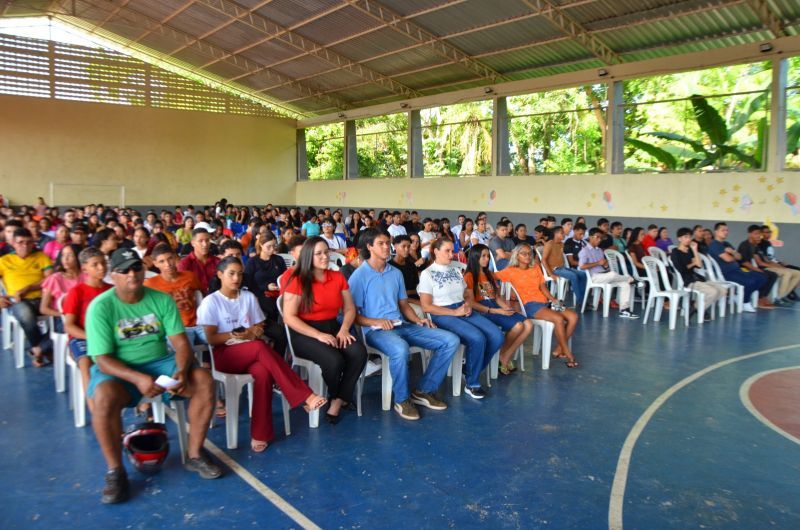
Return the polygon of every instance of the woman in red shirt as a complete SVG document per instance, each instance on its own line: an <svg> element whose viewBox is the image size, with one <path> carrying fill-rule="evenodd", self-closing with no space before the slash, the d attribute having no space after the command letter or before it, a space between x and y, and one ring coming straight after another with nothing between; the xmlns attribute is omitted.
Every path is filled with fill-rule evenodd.
<svg viewBox="0 0 800 530"><path fill-rule="evenodd" d="M578 367L578 363L575 359L570 349L569 340L577 326L578 316L574 311L566 310L556 311L550 307L551 303L557 303L557 299L552 295L546 285L540 264L535 262L533 250L531 246L525 243L520 243L514 249L507 268L496 273L496 277L502 281L509 281L519 294L520 298L519 302L525 309L526 315L530 318L552 322L555 327L554 331L558 349L552 352L553 356L567 359L566 364L569 368Z"/></svg>
<svg viewBox="0 0 800 530"><path fill-rule="evenodd" d="M340 272L329 270L328 244L323 238L316 236L306 240L300 251L298 262L286 286L283 303L284 321L289 327L293 350L297 356L311 361L320 366L323 377L332 399L325 419L332 424L338 423L341 408L352 402L355 386L366 363L367 355L364 345L356 341L350 330L355 320L356 312L347 281ZM341 310L343 317L341 323L336 319Z"/></svg>

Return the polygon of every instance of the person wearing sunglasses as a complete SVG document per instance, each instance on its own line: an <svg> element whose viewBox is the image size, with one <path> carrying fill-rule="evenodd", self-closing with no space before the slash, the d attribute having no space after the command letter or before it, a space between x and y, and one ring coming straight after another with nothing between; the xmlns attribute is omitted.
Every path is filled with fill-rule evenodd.
<svg viewBox="0 0 800 530"><path fill-rule="evenodd" d="M122 408L136 406L142 397L155 398L159 396L166 402L175 397L189 398L188 417L192 427L189 436L185 467L206 479L221 477L222 471L202 450L215 401L213 381L209 372L194 366L194 359L178 308L170 295L144 286L144 266L137 253L129 249L118 249L112 253L109 266L114 287L96 297L88 309L86 323L88 354L93 361L87 395L94 400L93 427L108 468L101 501L108 504L125 501L129 494L128 478L121 459ZM174 379L168 389L155 383L161 375ZM167 338L173 346L174 353L167 348Z"/></svg>

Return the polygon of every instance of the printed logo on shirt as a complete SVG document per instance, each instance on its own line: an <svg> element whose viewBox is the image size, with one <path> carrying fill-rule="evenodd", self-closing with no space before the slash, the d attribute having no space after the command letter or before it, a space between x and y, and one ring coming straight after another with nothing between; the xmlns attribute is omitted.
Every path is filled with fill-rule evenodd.
<svg viewBox="0 0 800 530"><path fill-rule="evenodd" d="M445 285L453 283L461 283L462 279L460 271L452 267L448 267L445 271L430 270L432 280L435 282L438 288L443 288Z"/></svg>
<svg viewBox="0 0 800 530"><path fill-rule="evenodd" d="M160 323L155 314L149 314L141 317L126 319L120 319L117 324L117 338L122 341L158 334L160 330Z"/></svg>

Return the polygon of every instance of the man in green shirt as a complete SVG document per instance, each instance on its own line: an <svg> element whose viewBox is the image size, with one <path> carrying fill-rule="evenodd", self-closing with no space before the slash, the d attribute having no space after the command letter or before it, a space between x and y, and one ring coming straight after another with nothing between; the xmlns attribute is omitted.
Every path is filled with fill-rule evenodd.
<svg viewBox="0 0 800 530"><path fill-rule="evenodd" d="M169 295L144 287L144 266L134 250L121 248L112 253L110 268L115 287L96 297L89 306L86 321L88 355L94 360L87 395L94 400L93 427L108 467L101 502L118 503L128 498L128 480L121 456L122 423L121 412L123 408L135 406L143 396L152 398L161 395L166 402L172 396L191 398L187 414L192 427L189 437L186 468L208 479L220 477L222 471L201 450L211 417L214 403L213 381L208 371L193 366L193 355L177 307ZM167 391L154 382L159 375L167 375L178 382ZM176 351L172 354L166 344L167 336Z"/></svg>

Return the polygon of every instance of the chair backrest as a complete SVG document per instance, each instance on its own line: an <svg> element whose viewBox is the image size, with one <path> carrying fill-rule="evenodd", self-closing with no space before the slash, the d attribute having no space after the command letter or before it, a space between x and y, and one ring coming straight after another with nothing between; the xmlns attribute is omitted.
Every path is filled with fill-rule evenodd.
<svg viewBox="0 0 800 530"><path fill-rule="evenodd" d="M333 270L337 270L347 262L345 256L337 252L329 252L329 257L330 263L334 263L337 267L337 268Z"/></svg>
<svg viewBox="0 0 800 530"><path fill-rule="evenodd" d="M682 290L685 288L685 284L681 275L677 269L671 257L668 260L668 264L673 272L673 277L675 280L675 285L678 290Z"/></svg>
<svg viewBox="0 0 800 530"><path fill-rule="evenodd" d="M667 254L661 249L657 247L653 246L648 249L649 255L658 259L665 264L667 263Z"/></svg>
<svg viewBox="0 0 800 530"><path fill-rule="evenodd" d="M523 301L521 299L518 292L514 286L509 282L501 282L501 294L505 288L505 294L506 300L511 301L512 299L512 293L519 306L522 315L527 317Z"/></svg>
<svg viewBox="0 0 800 530"><path fill-rule="evenodd" d="M676 247L677 249L677 245L673 244L672 244L670 245L669 245L667 250L668 254L671 254Z"/></svg>
<svg viewBox="0 0 800 530"><path fill-rule="evenodd" d="M707 279L710 281L725 281L718 264L715 259L709 256L702 254L700 254L705 269L707 274Z"/></svg>
<svg viewBox="0 0 800 530"><path fill-rule="evenodd" d="M648 279L641 277L635 264L632 257L631 258L630 252L626 250L625 255L630 265L631 272L631 276L632 276L638 281L644 281Z"/></svg>
<svg viewBox="0 0 800 530"><path fill-rule="evenodd" d="M295 261L294 257L290 254L284 253L280 254L278 254L284 261L284 262L287 268L294 267L295 265Z"/></svg>
<svg viewBox="0 0 800 530"><path fill-rule="evenodd" d="M659 281L659 276L663 285L669 286L670 284L665 265L657 258L650 256L646 256L642 259L650 284L650 288L658 292L662 291Z"/></svg>
<svg viewBox="0 0 800 530"><path fill-rule="evenodd" d="M622 255L618 251L611 249L607 249L603 252L608 262L608 266L611 271L622 275L626 275L627 271L624 264L624 259Z"/></svg>
<svg viewBox="0 0 800 530"><path fill-rule="evenodd" d="M566 268L572 268L566 254L562 252L563 256L563 261L564 265L562 265Z"/></svg>
<svg viewBox="0 0 800 530"><path fill-rule="evenodd" d="M494 254L491 250L489 253L490 259L489 269L493 272L497 272L497 268L494 256Z"/></svg>

